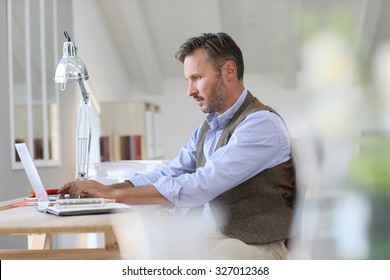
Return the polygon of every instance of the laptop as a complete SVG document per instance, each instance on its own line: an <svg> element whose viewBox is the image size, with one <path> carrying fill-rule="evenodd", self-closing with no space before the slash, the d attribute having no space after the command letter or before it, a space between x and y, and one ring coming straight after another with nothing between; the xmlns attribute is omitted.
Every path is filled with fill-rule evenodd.
<svg viewBox="0 0 390 280"><path fill-rule="evenodd" d="M116 203L114 200L101 198L72 198L58 199L58 196L54 197L49 197L40 177L37 169L26 144L24 143L16 143L15 147L32 188L34 190L37 201L38 210L42 212L53 214L60 216L81 215L89 214L108 213L132 209L131 206L121 203Z"/></svg>

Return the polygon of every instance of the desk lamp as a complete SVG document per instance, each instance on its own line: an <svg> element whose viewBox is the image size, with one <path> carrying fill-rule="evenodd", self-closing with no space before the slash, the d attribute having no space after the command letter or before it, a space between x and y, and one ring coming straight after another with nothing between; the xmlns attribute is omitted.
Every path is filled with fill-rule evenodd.
<svg viewBox="0 0 390 280"><path fill-rule="evenodd" d="M88 72L83 62L77 55L77 49L74 42L72 42L69 35L65 30L64 34L67 40L63 45L63 56L57 66L55 73L54 81L61 84L60 89L64 91L68 82L78 82L81 89L81 94L76 133L76 169L77 179L81 179L85 180L88 179L88 169L91 138L91 100L84 86L84 81L89 79Z"/></svg>

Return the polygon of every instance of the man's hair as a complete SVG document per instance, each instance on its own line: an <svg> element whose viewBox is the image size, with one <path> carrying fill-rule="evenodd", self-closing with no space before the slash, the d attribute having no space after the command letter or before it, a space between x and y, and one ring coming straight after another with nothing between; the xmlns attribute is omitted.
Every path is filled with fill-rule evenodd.
<svg viewBox="0 0 390 280"><path fill-rule="evenodd" d="M184 43L180 47L175 56L177 60L183 63L186 57L191 54L196 50L202 48L204 49L206 57L208 60L212 61L217 71L220 72L222 67L227 61L231 60L235 62L237 69L237 76L238 80L243 80L244 68L244 64L241 50L232 38L228 34L220 32L222 33L203 33L199 36L190 38Z"/></svg>

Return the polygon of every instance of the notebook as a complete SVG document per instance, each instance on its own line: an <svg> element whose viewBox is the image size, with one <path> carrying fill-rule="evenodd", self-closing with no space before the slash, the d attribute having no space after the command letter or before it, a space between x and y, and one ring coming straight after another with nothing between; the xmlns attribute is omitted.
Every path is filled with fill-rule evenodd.
<svg viewBox="0 0 390 280"><path fill-rule="evenodd" d="M24 143L18 143L14 145L21 160L24 169L36 196L37 202L37 209L43 212L53 214L60 216L79 215L88 214L109 213L118 211L129 210L133 208L131 206L121 203L116 203L114 200L101 198L82 198L60 199L53 199L48 195L26 144Z"/></svg>

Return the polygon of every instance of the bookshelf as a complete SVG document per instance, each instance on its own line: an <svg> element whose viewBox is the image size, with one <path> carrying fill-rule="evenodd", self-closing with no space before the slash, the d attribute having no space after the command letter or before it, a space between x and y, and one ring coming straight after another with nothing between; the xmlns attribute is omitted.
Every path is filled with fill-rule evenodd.
<svg viewBox="0 0 390 280"><path fill-rule="evenodd" d="M149 102L141 101L114 101L110 102L101 102L101 126L100 151L101 161L139 160L150 160L159 159L163 158L160 128L160 122L161 114L159 106Z"/></svg>

